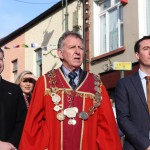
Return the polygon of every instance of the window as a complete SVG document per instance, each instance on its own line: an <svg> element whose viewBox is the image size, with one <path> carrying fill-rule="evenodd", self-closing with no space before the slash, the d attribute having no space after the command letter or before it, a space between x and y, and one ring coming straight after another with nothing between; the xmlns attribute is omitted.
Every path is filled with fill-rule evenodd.
<svg viewBox="0 0 150 150"><path fill-rule="evenodd" d="M38 77L42 75L42 49L40 48L36 50L36 74Z"/></svg>
<svg viewBox="0 0 150 150"><path fill-rule="evenodd" d="M146 20L147 18L146 22L147 30L147 35L150 35L150 0L146 0Z"/></svg>
<svg viewBox="0 0 150 150"><path fill-rule="evenodd" d="M96 42L100 44L96 44L98 48L95 50L99 52L93 52L97 55L103 54L111 51L121 47L122 46L123 46L123 8L122 3L121 5L120 0L101 0L96 4L99 10L98 17L97 19L94 19L95 23L100 25L96 25L95 33L95 39L99 39L100 40ZM97 35L99 33L100 35L96 37L96 33ZM99 19L99 21L96 20Z"/></svg>
<svg viewBox="0 0 150 150"><path fill-rule="evenodd" d="M139 27L139 37L141 38L146 35L150 35L150 0L140 0L138 1L139 11L138 9L139 13L138 11Z"/></svg>
<svg viewBox="0 0 150 150"><path fill-rule="evenodd" d="M18 60L17 59L13 61L12 62L12 69L13 75L13 79L15 82L18 72Z"/></svg>

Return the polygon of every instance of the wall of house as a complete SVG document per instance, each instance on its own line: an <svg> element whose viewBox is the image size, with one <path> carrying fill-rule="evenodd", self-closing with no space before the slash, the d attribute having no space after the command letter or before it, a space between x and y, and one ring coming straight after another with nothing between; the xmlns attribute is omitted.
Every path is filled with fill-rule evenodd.
<svg viewBox="0 0 150 150"><path fill-rule="evenodd" d="M46 46L47 48L47 50L42 50L42 70L43 68L42 74L44 74L48 71L54 68L57 68L61 66L61 62L57 56L57 43L59 38L65 30L65 15L66 9L64 8L65 9L59 8L61 9L56 12L55 12L38 24L37 24L25 33L25 40L27 44L34 43L38 44L37 48L30 48L27 52L26 50L25 60L30 60L30 61L25 63L26 68L32 68L35 74L36 74L36 67L35 63L36 63L35 51L36 49L41 47L42 48ZM82 14L82 5L76 1L72 2L73 3L68 4L68 14L69 12L68 21L68 28L69 30L73 30L73 14L78 8L78 23L81 27L79 31L82 34L83 31L82 26L83 19ZM29 50L30 52L31 57L29 57ZM32 62L33 65L31 67L31 63L29 63L29 62Z"/></svg>
<svg viewBox="0 0 150 150"><path fill-rule="evenodd" d="M109 55L109 54L104 55L104 57L100 57L100 59L95 59L96 61L90 65L90 71L95 73L97 74L105 72L106 70L105 71L107 64L108 66L112 65L110 63L121 61L129 61L133 62L133 63L137 61L135 57L134 51L134 47L135 41L139 39L139 18L138 1L136 0L131 0L133 1L128 1L128 4L124 5L123 18L124 16L124 42L123 51L120 52L120 49L119 52L120 53L116 53ZM94 49L96 45L92 44L94 43L94 25L94 21L98 21L93 19L95 19L94 9L93 11L95 3L90 0L89 4L90 4L91 13L90 24L90 61L94 56ZM96 36L99 37L97 32L96 34L98 35ZM98 10L97 11L98 13Z"/></svg>
<svg viewBox="0 0 150 150"><path fill-rule="evenodd" d="M13 82L15 81L13 70L13 66L12 61L16 60L17 58L18 62L18 73L19 73L24 70L25 66L25 48L24 48L20 46L19 48L15 48L13 47L19 44L20 45L24 44L25 38L24 34L20 35L22 36L19 36L11 41L12 42L7 43L5 46L9 47L11 49L4 49L5 56L4 65L4 72L3 70L2 75L3 79Z"/></svg>

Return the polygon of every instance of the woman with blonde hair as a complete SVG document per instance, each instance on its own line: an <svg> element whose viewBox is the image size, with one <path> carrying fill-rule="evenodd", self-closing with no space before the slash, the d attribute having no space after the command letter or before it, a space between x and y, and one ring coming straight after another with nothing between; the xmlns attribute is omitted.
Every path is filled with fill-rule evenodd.
<svg viewBox="0 0 150 150"><path fill-rule="evenodd" d="M24 97L27 108L28 108L30 103L31 97L35 84L35 83L37 79L33 74L31 71L24 71L20 73L15 82L17 84L21 87Z"/></svg>

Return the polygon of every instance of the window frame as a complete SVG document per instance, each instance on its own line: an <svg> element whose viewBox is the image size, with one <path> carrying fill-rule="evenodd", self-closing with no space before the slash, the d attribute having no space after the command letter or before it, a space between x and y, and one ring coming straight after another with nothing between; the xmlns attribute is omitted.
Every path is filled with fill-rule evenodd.
<svg viewBox="0 0 150 150"><path fill-rule="evenodd" d="M95 17L93 18L95 22L93 23L95 24L94 27L94 57L100 55L104 54L119 48L123 47L123 33L120 33L123 31L123 24L124 24L123 20L124 19L120 20L121 17L120 16L122 13L122 19L123 17L123 6L121 2L119 0L116 4L112 3L112 1L115 2L113 1L115 0L111 0L111 5L111 6L101 12L100 11L100 6L102 3L101 4L95 3L93 9L95 11L96 11L94 15L96 15L99 17ZM112 9L116 10L117 8L117 31L118 43L116 48L111 50L109 48L109 42L110 44L109 35L110 37L109 28L109 20L110 22L109 16L110 11L114 10ZM100 39L98 42L98 40L96 40L101 38L101 28L100 23L101 25L101 18L99 18L105 15L106 17L106 33L105 35L106 39L105 37L106 44L105 42L106 49L101 50L101 43ZM96 34L99 34L97 37ZM99 19L99 21L96 20ZM122 34L122 36L120 35ZM97 24L99 25L96 25Z"/></svg>
<svg viewBox="0 0 150 150"><path fill-rule="evenodd" d="M142 0L138 0L138 7L139 5L138 9L139 13L137 14L139 14L138 19L139 17L139 38L141 38L146 35L149 35L150 33L150 25L149 27L150 23L150 19L148 23L147 17L148 18L148 16L146 15L149 15L150 17L150 14L148 14L147 13L147 8L148 10L147 6L147 2L149 1L145 0L140 1ZM150 6L149 7L150 9Z"/></svg>
<svg viewBox="0 0 150 150"><path fill-rule="evenodd" d="M16 59L12 61L12 68L13 80L15 81L17 77L18 73L18 59Z"/></svg>
<svg viewBox="0 0 150 150"><path fill-rule="evenodd" d="M36 76L38 76L38 77L42 75L42 48L39 48L35 50L36 56ZM40 51L41 55L40 53L41 57L38 57Z"/></svg>

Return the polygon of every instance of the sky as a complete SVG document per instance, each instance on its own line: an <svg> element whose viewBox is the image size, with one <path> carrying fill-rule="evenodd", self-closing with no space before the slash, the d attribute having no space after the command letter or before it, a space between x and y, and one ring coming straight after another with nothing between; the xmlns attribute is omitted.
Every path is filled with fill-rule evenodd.
<svg viewBox="0 0 150 150"><path fill-rule="evenodd" d="M19 28L23 26L29 22L36 17L44 12L55 4L61 0L0 0L0 39L8 35Z"/></svg>

